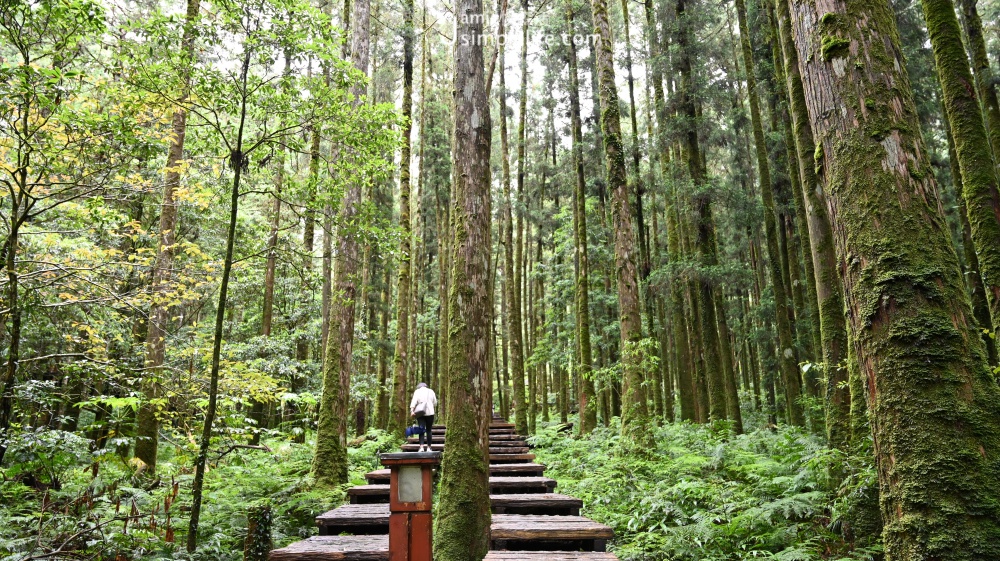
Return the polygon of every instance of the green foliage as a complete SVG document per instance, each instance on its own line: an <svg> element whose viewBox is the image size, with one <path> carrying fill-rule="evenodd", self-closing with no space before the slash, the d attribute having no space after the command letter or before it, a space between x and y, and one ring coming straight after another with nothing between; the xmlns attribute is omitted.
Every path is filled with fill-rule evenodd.
<svg viewBox="0 0 1000 561"><path fill-rule="evenodd" d="M36 433L21 433L8 454L0 490L0 561L15 561L60 550L66 555L112 559L120 554L129 559L169 559L180 553L190 495L186 490L192 476L187 466L193 452L162 442L163 453L156 481L145 480L130 463L123 462L114 454L95 459L88 451L87 440L68 432L41 430ZM221 561L241 560L248 528L248 515L269 504L273 546L277 548L315 533L315 516L344 502L345 487L331 490L313 488L310 470L313 443L298 444L280 440L268 440L266 450L232 449L226 455L213 454L213 464L206 475L200 546L192 558ZM377 454L397 447L400 443L386 432L372 431L349 448L352 485L363 481L363 474L378 466Z"/></svg>
<svg viewBox="0 0 1000 561"><path fill-rule="evenodd" d="M872 466L825 447L800 429L784 427L775 432L764 430L734 437L706 426L671 424L653 429L654 448L643 455L622 453L617 427L599 428L588 438L577 441L555 431L555 427L543 430L533 440L538 460L548 466L547 476L558 479L561 491L584 499L584 515L613 527L617 537L611 548L624 560L693 560L776 559L792 560L871 559L879 550L871 542L851 542L844 517L857 513L857 498L875 483ZM851 472L843 487L831 474Z"/></svg>

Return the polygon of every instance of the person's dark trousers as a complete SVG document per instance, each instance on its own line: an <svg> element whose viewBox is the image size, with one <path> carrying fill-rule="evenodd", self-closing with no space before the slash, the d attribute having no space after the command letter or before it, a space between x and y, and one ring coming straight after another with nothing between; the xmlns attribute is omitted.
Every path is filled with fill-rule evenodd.
<svg viewBox="0 0 1000 561"><path fill-rule="evenodd" d="M418 442L420 445L424 445L424 440L426 437L426 444L429 450L431 449L432 437L432 427L434 423L434 415L426 415L418 418L418 423L424 430L422 435L418 438Z"/></svg>

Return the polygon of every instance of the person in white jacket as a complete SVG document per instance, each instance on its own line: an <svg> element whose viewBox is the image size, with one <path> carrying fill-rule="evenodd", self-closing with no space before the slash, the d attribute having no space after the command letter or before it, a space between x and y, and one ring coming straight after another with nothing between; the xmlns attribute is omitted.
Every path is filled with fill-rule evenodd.
<svg viewBox="0 0 1000 561"><path fill-rule="evenodd" d="M432 427L434 423L435 408L438 402L435 392L428 387L426 383L419 382L410 403L411 416L416 418L418 423L423 429L423 433L418 437L419 449L420 452L431 451L432 435ZM426 448L423 443L426 437Z"/></svg>

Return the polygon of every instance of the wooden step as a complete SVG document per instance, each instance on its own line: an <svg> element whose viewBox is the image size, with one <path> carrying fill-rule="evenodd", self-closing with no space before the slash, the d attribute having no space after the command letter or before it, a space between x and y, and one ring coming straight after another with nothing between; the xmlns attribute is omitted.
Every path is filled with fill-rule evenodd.
<svg viewBox="0 0 1000 561"><path fill-rule="evenodd" d="M289 545L283 548L272 550L269 557L270 561L388 561L388 534L384 535L340 536L315 536Z"/></svg>
<svg viewBox="0 0 1000 561"><path fill-rule="evenodd" d="M494 422L490 424L490 429L512 429L516 426L514 423L504 422Z"/></svg>
<svg viewBox="0 0 1000 561"><path fill-rule="evenodd" d="M535 463L510 463L506 464L490 464L490 474L498 476L542 476L546 468L544 465Z"/></svg>
<svg viewBox="0 0 1000 561"><path fill-rule="evenodd" d="M366 535L387 534L390 512L388 502L375 504L364 504L344 505L317 516L315 520L321 536L334 536L347 532ZM574 497L552 493L508 494L495 493L490 495L492 509L495 514L524 514L566 516L577 516L582 505L582 501Z"/></svg>
<svg viewBox="0 0 1000 561"><path fill-rule="evenodd" d="M509 493L513 494L536 493L551 493L557 485L556 480L544 477L518 476L491 476L489 479L491 493Z"/></svg>
<svg viewBox="0 0 1000 561"><path fill-rule="evenodd" d="M578 516L583 501L571 496L552 493L532 493L528 494L491 494L491 503L493 514L523 514L569 516Z"/></svg>
<svg viewBox="0 0 1000 561"><path fill-rule="evenodd" d="M577 550L602 552L606 550L607 540L614 538L614 532L610 527L579 516L557 516L535 515L497 514L492 517L491 534L491 550L539 550L558 551Z"/></svg>
<svg viewBox="0 0 1000 561"><path fill-rule="evenodd" d="M347 504L317 516L316 521L320 535L337 535L346 533L358 535L383 534L388 533L388 528L390 511L387 503L380 503L376 504Z"/></svg>
<svg viewBox="0 0 1000 561"><path fill-rule="evenodd" d="M528 446L527 445L525 438L518 435L503 435L490 435L489 441L491 445L509 445L506 443L514 443L510 445ZM432 444L441 444L445 443L445 439L444 435L432 434ZM407 443L417 444L420 440L419 437L407 437Z"/></svg>
<svg viewBox="0 0 1000 561"><path fill-rule="evenodd" d="M489 449L491 454L517 454L528 453L529 449L526 447L502 446L493 446L492 443ZM400 448L404 452L415 452L419 450L420 445L416 444L405 444ZM432 444L431 448L434 451L444 451L444 444Z"/></svg>
<svg viewBox="0 0 1000 561"><path fill-rule="evenodd" d="M351 504L389 503L389 484L378 484L376 485L368 485L356 486L348 489L347 493Z"/></svg>
<svg viewBox="0 0 1000 561"><path fill-rule="evenodd" d="M539 477L543 475L545 470L545 465L534 463L512 463L510 464L494 464L490 466L490 472L491 476L514 476ZM365 478L369 484L388 484L390 476L390 470L386 468L372 471L365 474Z"/></svg>
<svg viewBox="0 0 1000 561"><path fill-rule="evenodd" d="M386 468L384 469L375 470L364 474L368 484L388 484L390 477L390 469Z"/></svg>
<svg viewBox="0 0 1000 561"><path fill-rule="evenodd" d="M491 453L489 459L491 464L510 463L518 463L531 462L536 458L535 454L528 453L510 454Z"/></svg>
<svg viewBox="0 0 1000 561"><path fill-rule="evenodd" d="M500 492L505 489L520 493L540 493L551 492L557 484L555 480L543 477L516 477L490 476L490 483L491 489ZM389 484L369 484L350 488L347 493L352 505L369 505L375 503L387 503L389 499Z"/></svg>
<svg viewBox="0 0 1000 561"><path fill-rule="evenodd" d="M618 559L614 554L603 552L576 552L554 551L489 551L483 561L618 561Z"/></svg>

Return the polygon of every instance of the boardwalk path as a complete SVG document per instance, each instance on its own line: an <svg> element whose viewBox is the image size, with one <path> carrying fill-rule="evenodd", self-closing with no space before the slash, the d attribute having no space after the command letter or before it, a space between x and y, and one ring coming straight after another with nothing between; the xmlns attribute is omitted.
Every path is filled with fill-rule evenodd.
<svg viewBox="0 0 1000 561"><path fill-rule="evenodd" d="M536 464L523 435L516 435L513 425L495 417L490 427L490 487L492 508L491 547L485 561L617 561L616 557L605 552L607 540L614 538L611 528L578 515L583 502L577 498L553 492L558 482L544 476L545 465ZM365 474L368 484L348 490L350 503L322 514L316 520L320 535L271 551L271 561L388 561L389 495L389 469L380 469ZM433 450L442 450L445 443L443 426L434 426L433 433ZM418 447L414 438L402 447L403 451L416 451Z"/></svg>

